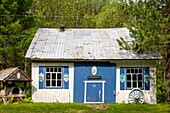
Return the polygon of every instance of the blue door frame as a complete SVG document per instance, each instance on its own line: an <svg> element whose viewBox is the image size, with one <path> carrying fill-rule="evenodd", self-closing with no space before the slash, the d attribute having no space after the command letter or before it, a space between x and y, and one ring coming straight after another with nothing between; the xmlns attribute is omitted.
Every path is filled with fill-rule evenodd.
<svg viewBox="0 0 170 113"><path fill-rule="evenodd" d="M116 82L116 65L111 63L105 62L97 62L99 63L91 62L81 62L77 63L74 63L74 91L73 100L74 102L85 103L115 103ZM102 78L98 79L90 79L87 77L92 76L93 76L92 72L92 68L94 65L97 69L97 72L95 76L99 76ZM104 88L104 91L103 88L101 92L100 93L101 85L101 83L105 85L101 87ZM95 86L93 88L93 85L96 85L96 88L94 88ZM96 99L91 99L94 97ZM92 89L92 92L88 92L91 91ZM102 100L99 99L101 98ZM95 82L97 83L94 83ZM93 84L90 84L91 83Z"/></svg>

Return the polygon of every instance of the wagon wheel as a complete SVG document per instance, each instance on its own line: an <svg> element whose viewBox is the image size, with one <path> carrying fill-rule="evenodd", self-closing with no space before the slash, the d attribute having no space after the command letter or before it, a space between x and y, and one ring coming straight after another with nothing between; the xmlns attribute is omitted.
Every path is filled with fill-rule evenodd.
<svg viewBox="0 0 170 113"><path fill-rule="evenodd" d="M132 103L139 104L137 103L142 104L144 103L144 93L139 89L133 89L130 93L128 99L129 103Z"/></svg>

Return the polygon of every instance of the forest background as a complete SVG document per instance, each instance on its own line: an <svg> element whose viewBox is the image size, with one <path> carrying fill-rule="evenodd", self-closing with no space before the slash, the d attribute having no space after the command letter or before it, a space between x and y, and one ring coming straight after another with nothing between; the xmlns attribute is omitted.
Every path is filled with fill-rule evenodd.
<svg viewBox="0 0 170 113"><path fill-rule="evenodd" d="M138 2L133 2L132 0L126 1L128 0L1 0L0 3L0 70L6 68L10 67L19 66L21 70L22 68L29 76L31 72L31 64L29 60L24 58L26 52L37 29L38 28L59 28L61 24L64 24L66 28L118 28L125 27L129 29L131 33L131 36L136 39L129 45L122 39L118 40L119 45L124 49L125 49L139 53L156 52L160 52L163 57L163 59L157 62L157 102L165 102L165 94L168 83L169 85L170 73L170 19L170 0L138 0ZM28 92L28 96L32 93Z"/></svg>

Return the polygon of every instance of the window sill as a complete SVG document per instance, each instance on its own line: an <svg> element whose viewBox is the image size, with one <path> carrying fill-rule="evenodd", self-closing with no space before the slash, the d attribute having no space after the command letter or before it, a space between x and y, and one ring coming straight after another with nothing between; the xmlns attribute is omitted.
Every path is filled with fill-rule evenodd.
<svg viewBox="0 0 170 113"><path fill-rule="evenodd" d="M127 91L135 89L133 88L130 88L122 90L120 88L120 91ZM150 91L150 89L139 88L140 90L145 91Z"/></svg>
<svg viewBox="0 0 170 113"><path fill-rule="evenodd" d="M44 87L44 89L63 89L63 87L46 87L48 86Z"/></svg>
<svg viewBox="0 0 170 113"><path fill-rule="evenodd" d="M126 88L126 90L132 90L137 88ZM144 90L144 88L138 88L136 89Z"/></svg>

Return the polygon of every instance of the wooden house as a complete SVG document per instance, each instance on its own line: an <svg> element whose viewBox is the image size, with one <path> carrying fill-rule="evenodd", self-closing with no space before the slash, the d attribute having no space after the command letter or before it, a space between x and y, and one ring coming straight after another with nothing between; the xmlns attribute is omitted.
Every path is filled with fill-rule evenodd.
<svg viewBox="0 0 170 113"><path fill-rule="evenodd" d="M32 97L35 102L61 102L96 103L94 104L101 103L137 103L135 102L144 103L156 104L156 61L163 57L158 53L139 54L134 52L121 49L119 45L116 40L122 38L130 44L134 39L130 37L128 29L124 28L100 29L65 29L62 26L61 29L43 28L39 28L36 33L27 52L25 57L31 59L32 63Z"/></svg>
<svg viewBox="0 0 170 113"><path fill-rule="evenodd" d="M9 68L1 70L0 73L0 98L2 98L5 104L6 103L7 103L9 98L12 97L16 98L20 98L22 100L25 96L26 98L26 90L27 82L31 82L32 81L30 77L28 76L21 70L17 67L12 67L14 68ZM23 89L20 87L15 84L23 84Z"/></svg>

